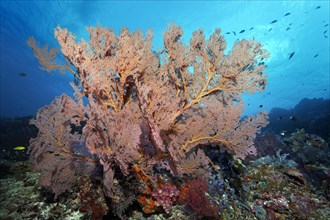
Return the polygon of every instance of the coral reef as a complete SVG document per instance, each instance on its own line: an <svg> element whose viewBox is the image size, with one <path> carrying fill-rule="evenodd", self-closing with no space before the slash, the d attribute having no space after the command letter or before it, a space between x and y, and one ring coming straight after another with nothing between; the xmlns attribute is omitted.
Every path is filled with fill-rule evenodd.
<svg viewBox="0 0 330 220"><path fill-rule="evenodd" d="M161 206L164 209L166 213L169 213L174 203L178 197L180 193L180 192L175 185L165 185L155 189L152 193L152 195L156 200L156 204L157 206Z"/></svg>
<svg viewBox="0 0 330 220"><path fill-rule="evenodd" d="M72 219L88 219L88 215L81 212L75 208L81 205L73 200L74 196L70 199L71 204L63 202L59 203L54 201L50 202L38 185L38 180L41 174L31 172L31 164L25 161L16 163L12 168L13 172L17 175L4 179L0 179L0 193L1 197L0 204L0 219ZM76 205L72 204L76 203Z"/></svg>
<svg viewBox="0 0 330 220"><path fill-rule="evenodd" d="M24 162L15 163L11 168L11 177L0 180L0 219L33 219L103 219L131 219L147 220L158 219L232 219L329 219L330 215L329 192L329 182L320 189L312 180L310 174L303 164L299 164L292 159L296 156L278 150L275 155L263 157L251 162L244 166L238 158L225 152L217 152L206 148L206 153L212 160L212 170L207 177L200 175L189 180L172 178L170 173L165 172L159 173L155 170L159 177L156 183L147 177L137 165L134 166L134 175L124 176L118 171L114 177L114 184L116 191L110 204L104 196L99 176L90 177L80 176L69 192L61 193L55 200L55 194L38 184L39 174L31 172L31 164ZM287 137L291 144L297 137L301 150L308 143L311 136L300 130ZM316 147L315 149L324 150ZM163 203L159 201L168 201Z"/></svg>
<svg viewBox="0 0 330 220"><path fill-rule="evenodd" d="M59 51L55 49L40 48L32 37L27 42L46 71L59 70L74 73L75 84L71 84L75 91L75 100L65 94L57 98L50 104L39 110L35 119L31 121L39 130L38 136L30 141L31 160L35 170L41 173L40 183L54 192L56 197L71 190L81 176L102 175L102 179L104 194L110 199L114 214L122 218L127 206L132 205L138 200L145 213L153 213L160 205L167 214L177 200L184 201L192 201L191 196L198 198L206 204L210 199L199 194L208 191L207 178L199 189L195 183L212 175L212 170L219 172L218 165L213 163L210 158L214 150L227 151L243 159L250 154L257 154L253 141L262 128L267 125L267 114L263 113L240 120L244 105L241 99L241 94L264 90L266 84L265 67L263 59L268 57L267 52L261 48L261 44L252 40L241 40L236 42L231 51L225 54L226 44L219 28L206 40L202 29L194 32L189 45L184 44L181 39L183 32L181 28L173 24L164 32L164 49L157 53L152 51L152 34L149 30L145 36L139 31L131 32L124 27L118 36L110 29L98 27L89 29L90 41L75 42L75 37L65 29L56 27L55 36L61 46L61 50L66 60L65 64L57 64L56 57ZM204 215L208 213L190 202L190 207L199 214ZM216 205L210 201L210 206L217 210ZM206 153L207 145L213 148ZM84 103L83 96L89 101ZM159 191L170 193L165 195Z"/></svg>
<svg viewBox="0 0 330 220"><path fill-rule="evenodd" d="M294 169L287 167L284 162L280 167L275 168L272 164L268 164L258 165L256 164L248 167L245 179L245 188L246 202L247 202L258 219L326 219L330 216L329 201L325 198L314 192L313 188L309 183L304 181L304 175L298 169Z"/></svg>
<svg viewBox="0 0 330 220"><path fill-rule="evenodd" d="M263 164L270 164L276 167L283 165L293 168L299 167L300 171L304 173L307 180L316 188L318 192L322 194L327 198L329 198L329 187L330 183L329 178L330 162L330 151L328 143L321 137L314 134L309 134L303 129L297 129L291 133L288 132L283 135L277 135L273 133L261 134L256 140L256 146L259 156L248 156L244 162L246 164L252 161L252 157L256 159L254 163L262 165ZM266 132L269 132L268 128Z"/></svg>

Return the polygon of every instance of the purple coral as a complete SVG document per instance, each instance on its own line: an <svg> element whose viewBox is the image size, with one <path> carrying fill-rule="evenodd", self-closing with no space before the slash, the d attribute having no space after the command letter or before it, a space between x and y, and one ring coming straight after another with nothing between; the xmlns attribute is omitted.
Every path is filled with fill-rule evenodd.
<svg viewBox="0 0 330 220"><path fill-rule="evenodd" d="M156 204L157 206L161 206L165 211L167 213L169 213L174 203L177 199L180 193L176 186L171 184L167 185L164 185L157 188L155 190L152 194L152 195L156 200Z"/></svg>

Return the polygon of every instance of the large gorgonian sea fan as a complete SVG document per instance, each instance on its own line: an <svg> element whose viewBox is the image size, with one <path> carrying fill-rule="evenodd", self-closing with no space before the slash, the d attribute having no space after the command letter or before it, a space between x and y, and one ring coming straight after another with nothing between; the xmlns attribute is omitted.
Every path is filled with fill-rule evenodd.
<svg viewBox="0 0 330 220"><path fill-rule="evenodd" d="M54 100L50 105L45 106L39 110L35 119L32 119L30 123L35 125L39 130L38 136L30 141L30 150L32 161L34 165L34 170L41 172L40 184L44 186L52 189L56 197L65 191L70 189L76 181L79 176L84 175L92 175L98 171L98 160L96 156L91 154L86 146L85 141L82 135L79 131L84 114L75 102L69 96L63 95Z"/></svg>
<svg viewBox="0 0 330 220"><path fill-rule="evenodd" d="M65 161L68 157L74 160L77 149L68 151L68 147L72 145L72 138L81 142L81 146L86 147L93 158L89 156L80 157L84 161L102 164L104 169L103 175L105 192L110 198L115 192L113 182L115 167L119 168L124 176L128 176L132 170L132 165L136 164L151 178L155 178L154 167L166 168L173 176L193 175L197 176L208 171L209 159L202 150L205 145L218 146L231 152L244 159L246 155L256 153L253 141L256 135L268 122L267 114L263 112L255 116L250 116L240 121L244 106L240 95L245 92L251 93L264 90L266 84L265 67L262 60L268 56L267 52L261 48L261 44L252 40L242 40L235 42L232 50L225 54L226 44L219 28L206 40L202 30L195 31L188 46L181 39L183 32L181 28L173 24L169 26L164 35L164 49L157 53L152 51L152 32L148 31L145 36L139 31L131 32L124 27L118 36L110 29L98 27L88 29L90 36L89 43L83 41L76 43L75 38L68 30L56 27L55 36L61 46L61 50L66 59L65 65L57 64L54 52L39 48L32 37L28 42L45 70L51 70L55 67L60 70L69 70L78 79L83 90L82 94L76 89L79 98L77 103L65 95L60 98L68 100L64 102L56 101L46 108L57 106L57 110L68 113L64 115L58 112L48 114L55 119L52 126L42 126L50 122L47 117L39 118L43 111L39 111L35 125L39 128L39 136L32 141L31 158L44 178L51 173L56 180L56 171L61 165L43 169L39 161L54 160L54 152ZM83 122L81 134L73 134L70 130L73 119ZM44 150L45 135L52 141L52 152ZM88 105L82 105L81 94L88 99ZM48 187L52 182L46 181ZM86 173L91 171L87 168Z"/></svg>

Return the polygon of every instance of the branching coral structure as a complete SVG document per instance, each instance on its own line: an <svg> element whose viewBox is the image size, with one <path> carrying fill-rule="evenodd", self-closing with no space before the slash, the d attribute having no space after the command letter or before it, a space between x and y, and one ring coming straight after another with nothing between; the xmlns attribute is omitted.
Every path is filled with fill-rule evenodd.
<svg viewBox="0 0 330 220"><path fill-rule="evenodd" d="M103 169L103 182L105 195L114 199L118 192L115 177L118 170L124 178L134 173L134 166L138 166L146 182L157 182L156 170L162 170L172 176L180 178L184 176L195 177L208 174L213 164L202 149L207 146L217 147L232 153L243 159L247 155L256 153L253 141L256 135L268 122L267 114L262 112L255 116L250 116L241 121L244 106L240 96L244 93L251 93L264 90L266 85L265 64L261 61L269 56L261 44L252 40L236 41L231 51L225 53L226 43L219 28L206 40L203 30L197 30L193 34L188 45L182 41L183 29L172 23L164 33L164 49L158 53L152 50L152 32L148 31L145 35L139 31L131 32L123 27L118 37L113 30L99 27L89 29L90 41L77 42L74 36L66 29L56 27L55 36L61 47L61 51L66 59L65 65L57 64L54 51L47 51L47 47L40 49L34 39L29 39L29 43L44 69L49 70L57 69L72 72L79 81L79 85L74 85L76 100L64 95L58 98L49 105L39 110L36 119L31 122L39 128L39 136L31 141L31 157L36 169L41 172L43 184L52 188L58 194L69 188L78 172L90 175L100 164ZM83 103L83 95L89 102Z"/></svg>

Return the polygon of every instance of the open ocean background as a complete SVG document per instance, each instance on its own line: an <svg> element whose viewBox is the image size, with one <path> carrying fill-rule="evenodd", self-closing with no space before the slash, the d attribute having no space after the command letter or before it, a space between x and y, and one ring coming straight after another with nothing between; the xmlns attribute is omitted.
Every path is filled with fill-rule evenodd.
<svg viewBox="0 0 330 220"><path fill-rule="evenodd" d="M183 27L185 33L183 39L188 43L192 33L196 29L203 28L207 38L216 28L220 27L227 42L227 51L232 48L233 44L237 39L252 38L262 43L271 54L270 59L266 60L268 79L267 89L263 93L245 97L246 110L245 114L255 113L261 110L270 111L272 107L293 108L302 98L329 98L329 1L184 1L180 2L170 1L99 1L1 1L1 36L0 115L8 117L34 115L39 108L51 102L54 97L66 93L72 96L73 92L68 82L73 80L72 74L68 73L62 75L58 73L50 74L40 69L39 64L25 41L32 36L42 45L47 44L51 47L60 48L54 37L54 29L60 25L76 35L78 40L82 38L88 40L88 33L85 27L101 25L102 27L113 28L117 34L124 25L132 31L137 29L145 31L150 28L154 31L154 50L159 51L162 47L162 34L170 23L175 23Z"/></svg>

